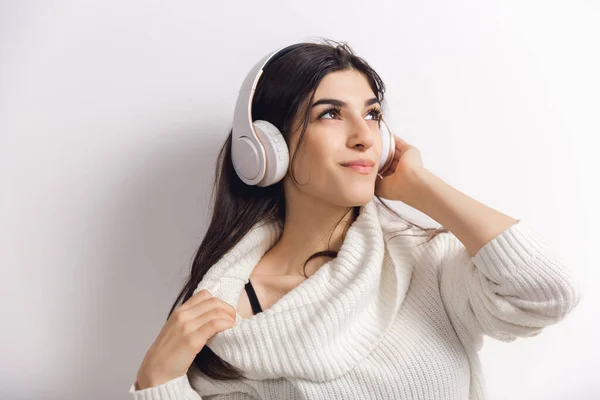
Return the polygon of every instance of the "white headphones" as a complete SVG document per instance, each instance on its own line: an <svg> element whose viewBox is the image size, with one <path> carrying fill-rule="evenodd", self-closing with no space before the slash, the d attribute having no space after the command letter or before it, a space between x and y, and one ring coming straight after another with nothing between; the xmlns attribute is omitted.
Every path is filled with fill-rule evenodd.
<svg viewBox="0 0 600 400"><path fill-rule="evenodd" d="M285 176L289 162L289 151L284 138L279 129L269 122L264 120L253 121L251 114L252 101L258 80L263 72L263 68L270 59L289 46L284 46L262 58L248 73L241 86L235 107L232 134L232 159L235 171L242 181L248 185L269 186L278 182ZM392 163L395 150L395 140L382 114L381 136L383 146L379 166L378 174L383 173Z"/></svg>

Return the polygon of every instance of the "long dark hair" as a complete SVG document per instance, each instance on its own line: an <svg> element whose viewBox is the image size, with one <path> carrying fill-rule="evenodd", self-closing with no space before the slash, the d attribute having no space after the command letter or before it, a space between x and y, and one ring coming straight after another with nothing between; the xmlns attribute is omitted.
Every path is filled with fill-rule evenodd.
<svg viewBox="0 0 600 400"><path fill-rule="evenodd" d="M301 105L310 96L308 104L312 103L314 92L322 79L331 72L351 69L358 70L366 77L375 95L382 101L385 90L384 83L376 72L345 43L324 38L324 43L301 43L293 45L270 60L258 82L251 109L253 120L268 120L280 130L288 143L294 117L300 111ZM167 320L176 308L188 300L209 269L259 222L265 223L278 222L282 228L285 218L285 208L283 180L269 187L248 186L237 175L233 167L231 155L231 130L218 155L211 199L212 215L208 229L194 257L189 276L168 314ZM245 378L241 371L217 356L208 346L204 346L193 362L207 376L222 380ZM424 228L405 219L376 196L383 206L397 217L405 221L408 228L417 227L428 242L439 233L448 232L445 228ZM304 265L314 258L323 256L336 257L337 251L325 250L309 256ZM304 109L303 127L298 144L299 149L309 120L309 106ZM299 185L293 174L292 166L296 158L297 150L291 159L288 171L292 179ZM353 211L354 220L358 215L361 206L349 207L348 212Z"/></svg>

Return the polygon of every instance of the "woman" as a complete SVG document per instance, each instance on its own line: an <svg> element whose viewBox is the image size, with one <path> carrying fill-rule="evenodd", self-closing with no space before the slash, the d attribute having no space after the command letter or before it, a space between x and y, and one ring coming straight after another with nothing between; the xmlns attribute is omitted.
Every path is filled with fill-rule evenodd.
<svg viewBox="0 0 600 400"><path fill-rule="evenodd" d="M232 131L221 151L216 176L216 195L211 223L196 255L188 281L170 310L167 322L146 354L130 392L135 399L485 399L485 386L478 355L485 335L505 341L538 335L542 329L563 319L579 302L578 286L542 237L526 223L492 209L458 191L425 168L418 149L394 135L394 150L385 170L378 172L386 153L381 121L384 85L377 73L345 44L327 41L291 45L268 59L251 101L251 119L269 121L285 140L284 176L260 186L241 179L240 150L232 157ZM439 229L425 229L403 218L385 204L382 199L399 200L427 214L443 226ZM354 160L372 167L348 166Z"/></svg>

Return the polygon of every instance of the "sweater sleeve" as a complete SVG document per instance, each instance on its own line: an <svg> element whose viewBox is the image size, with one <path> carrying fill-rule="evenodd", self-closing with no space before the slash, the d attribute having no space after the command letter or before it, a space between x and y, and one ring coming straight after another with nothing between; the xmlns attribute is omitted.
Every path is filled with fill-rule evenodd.
<svg viewBox="0 0 600 400"><path fill-rule="evenodd" d="M141 390L135 390L135 381L131 386L129 392L131 395L133 400L203 400L203 398L194 390L190 384L189 379L187 374L185 374L159 385ZM210 397L205 397L205 399Z"/></svg>
<svg viewBox="0 0 600 400"><path fill-rule="evenodd" d="M203 400L255 400L255 397L252 396L244 392L234 392L234 393L211 395L203 397Z"/></svg>
<svg viewBox="0 0 600 400"><path fill-rule="evenodd" d="M438 279L442 301L457 333L469 336L478 351L482 348L483 334L508 343L518 338L536 336L542 329L563 319L579 302L580 294L578 286L562 261L540 234L525 221L520 220L485 244L473 257L453 233L444 234L440 241L442 257L438 272Z"/></svg>

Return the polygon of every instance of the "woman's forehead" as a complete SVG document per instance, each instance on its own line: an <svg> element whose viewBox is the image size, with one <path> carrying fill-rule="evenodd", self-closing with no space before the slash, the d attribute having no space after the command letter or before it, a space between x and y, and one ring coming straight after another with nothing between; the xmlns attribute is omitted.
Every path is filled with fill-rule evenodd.
<svg viewBox="0 0 600 400"><path fill-rule="evenodd" d="M367 78L360 72L354 70L350 71L337 71L326 75L319 84L316 89L311 105L325 98L338 100L343 103L350 105L354 105L361 107L366 106L365 101L372 99L373 97L377 98L369 84Z"/></svg>

